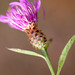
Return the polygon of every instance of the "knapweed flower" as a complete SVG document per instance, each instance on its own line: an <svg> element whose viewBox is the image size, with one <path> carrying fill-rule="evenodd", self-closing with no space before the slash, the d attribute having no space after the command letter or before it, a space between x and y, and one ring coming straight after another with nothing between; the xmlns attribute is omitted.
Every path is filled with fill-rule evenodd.
<svg viewBox="0 0 75 75"><path fill-rule="evenodd" d="M34 5L33 3L28 1L29 0L18 0L21 2L12 2L8 5L10 5L10 8L7 10L6 15L7 16L1 15L0 16L0 22L6 23L10 24L8 25L11 26L13 28L24 31L28 26L29 24L30 26L33 22L36 23L37 21L37 14L40 8L41 8L40 4L41 6L41 1L40 0L36 1L34 0Z"/></svg>
<svg viewBox="0 0 75 75"><path fill-rule="evenodd" d="M10 27L23 31L25 31L29 37L31 44L35 47L39 49L45 48L46 44L46 40L47 42L45 35L41 32L42 31L38 29L37 26L38 12L41 7L41 1L39 0L37 1L33 0L33 2L26 0L18 0L21 2L12 2L8 5L10 5L10 8L7 10L6 15L7 16L1 15L0 16L0 22L7 23L8 23Z"/></svg>

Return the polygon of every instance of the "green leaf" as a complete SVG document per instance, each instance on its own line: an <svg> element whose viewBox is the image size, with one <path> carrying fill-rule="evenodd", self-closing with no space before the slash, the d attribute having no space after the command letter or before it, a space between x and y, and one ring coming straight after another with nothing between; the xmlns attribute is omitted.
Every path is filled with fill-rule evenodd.
<svg viewBox="0 0 75 75"><path fill-rule="evenodd" d="M64 48L60 57L59 60L58 66L57 75L59 75L62 68L67 57L69 51L71 47L75 40L75 34L68 42Z"/></svg>
<svg viewBox="0 0 75 75"><path fill-rule="evenodd" d="M46 44L45 48L47 51L47 49L51 43L53 39L50 39Z"/></svg>
<svg viewBox="0 0 75 75"><path fill-rule="evenodd" d="M8 48L8 50L19 53L24 54L35 56L36 56L40 57L44 59L46 58L42 55L38 53L31 51L19 49L13 48Z"/></svg>

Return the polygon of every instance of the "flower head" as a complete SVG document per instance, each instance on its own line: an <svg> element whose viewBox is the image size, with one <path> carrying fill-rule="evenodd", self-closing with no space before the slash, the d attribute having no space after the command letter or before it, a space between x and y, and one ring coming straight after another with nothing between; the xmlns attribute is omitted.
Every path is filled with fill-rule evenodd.
<svg viewBox="0 0 75 75"><path fill-rule="evenodd" d="M32 23L36 23L37 21L37 14L39 10L41 7L41 1L39 0L37 1L33 0L34 3L30 2L32 1L24 0L18 0L21 2L12 2L8 5L10 5L10 8L7 10L6 15L7 16L1 15L0 16L0 22L6 23L10 24L8 25L11 26L13 28L23 31L29 26L27 25L31 25Z"/></svg>
<svg viewBox="0 0 75 75"><path fill-rule="evenodd" d="M46 49L47 44L47 40L45 36L42 31L37 28L37 23L36 25L37 21L38 17L37 19L38 12L41 7L41 1L39 0L37 1L33 0L33 4L31 1L25 0L18 0L21 2L12 2L8 5L10 5L10 8L7 10L6 15L7 16L1 15L0 16L0 22L6 23L10 24L8 25L11 26L11 27L19 30L24 31L26 32L29 38L31 44L36 48L42 50L45 48Z"/></svg>

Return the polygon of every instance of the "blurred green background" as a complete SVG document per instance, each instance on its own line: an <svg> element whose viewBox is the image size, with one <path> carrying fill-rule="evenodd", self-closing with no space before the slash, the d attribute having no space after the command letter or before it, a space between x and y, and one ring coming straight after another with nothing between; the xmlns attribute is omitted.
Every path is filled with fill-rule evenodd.
<svg viewBox="0 0 75 75"><path fill-rule="evenodd" d="M37 57L25 55L12 52L6 49L9 48L19 48L29 50L35 51L39 53L41 53L41 51L39 51L35 50L29 42L27 35L25 33L15 29L11 29L7 24L0 23L0 75L51 75L47 65L43 59ZM75 35L75 0L42 0L42 5L44 8L46 12L46 17L44 21L43 18L42 8L39 12L39 20L38 25L39 29L41 29L46 35L48 39L52 38L53 40L52 44L51 45L48 49L48 53L50 57L54 68L55 68L55 72L56 72L58 61L60 55L62 50L70 38L74 35ZM70 51L67 59L62 70L60 75L75 75L75 45L74 43ZM9 7L8 4L13 1L16 1L14 0L0 0L0 14L5 14L8 7ZM19 0L15 0L17 1Z"/></svg>

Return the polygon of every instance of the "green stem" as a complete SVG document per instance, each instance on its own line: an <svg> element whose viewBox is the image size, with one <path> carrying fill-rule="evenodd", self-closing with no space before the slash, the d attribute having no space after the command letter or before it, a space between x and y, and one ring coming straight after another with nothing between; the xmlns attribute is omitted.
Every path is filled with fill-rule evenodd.
<svg viewBox="0 0 75 75"><path fill-rule="evenodd" d="M50 59L48 55L47 50L42 50L43 54L45 58L45 60L50 70L52 75L55 75L55 73L51 63Z"/></svg>

